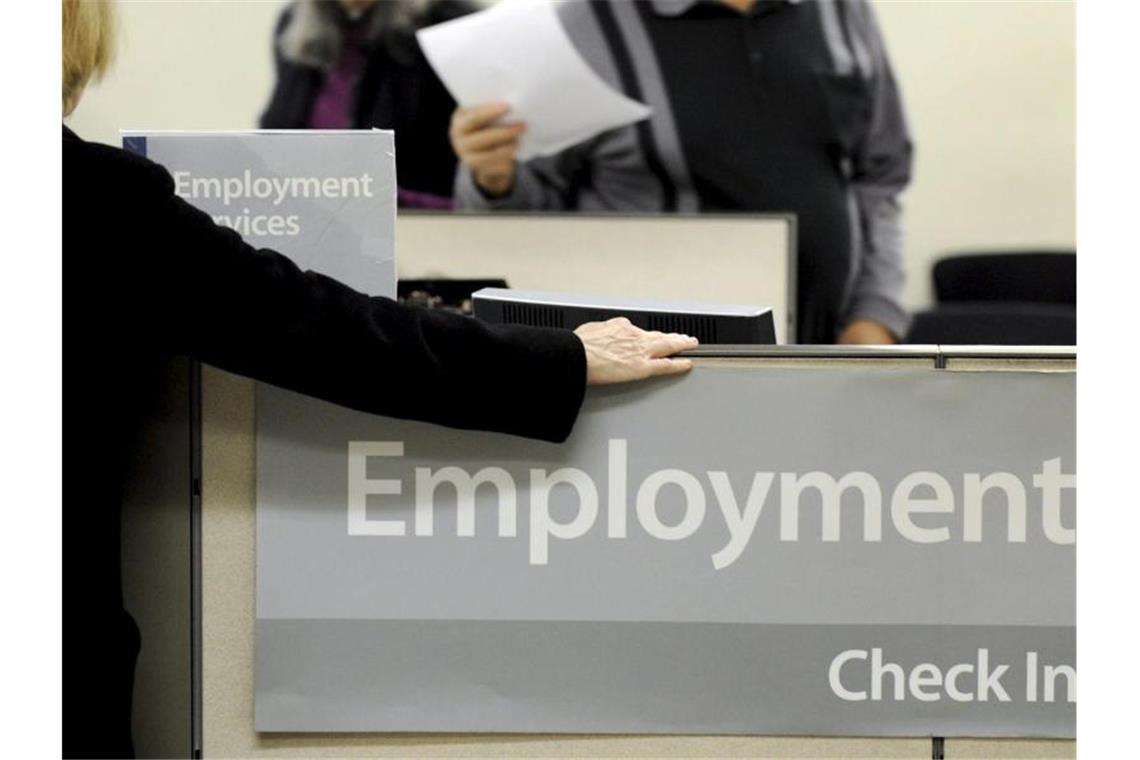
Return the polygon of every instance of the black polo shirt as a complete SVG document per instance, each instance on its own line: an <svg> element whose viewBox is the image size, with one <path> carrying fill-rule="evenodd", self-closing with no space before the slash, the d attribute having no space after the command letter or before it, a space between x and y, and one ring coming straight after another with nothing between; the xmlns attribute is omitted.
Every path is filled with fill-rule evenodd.
<svg viewBox="0 0 1140 760"><path fill-rule="evenodd" d="M703 211L793 212L798 220L800 282L812 284L804 294L814 302L799 304L801 315L814 314L819 325L801 325L801 330L816 340L834 340L820 331L833 331L852 268L851 211L844 169L844 121L858 119L860 75L836 76L816 10L810 3L760 0L746 14L715 0L691 3L681 13L662 13L654 2L635 3L656 54L692 181Z"/></svg>

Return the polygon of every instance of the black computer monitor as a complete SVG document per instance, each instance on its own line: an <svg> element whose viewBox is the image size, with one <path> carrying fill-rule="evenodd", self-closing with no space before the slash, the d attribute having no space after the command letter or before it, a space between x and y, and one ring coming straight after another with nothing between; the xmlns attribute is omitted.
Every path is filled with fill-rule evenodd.
<svg viewBox="0 0 1140 760"><path fill-rule="evenodd" d="M483 288L473 294L475 317L487 323L524 325L573 329L584 323L624 316L634 324L646 330L682 333L696 337L704 344L776 344L773 312L770 307L714 304L701 304L649 299L632 299L526 290Z"/></svg>

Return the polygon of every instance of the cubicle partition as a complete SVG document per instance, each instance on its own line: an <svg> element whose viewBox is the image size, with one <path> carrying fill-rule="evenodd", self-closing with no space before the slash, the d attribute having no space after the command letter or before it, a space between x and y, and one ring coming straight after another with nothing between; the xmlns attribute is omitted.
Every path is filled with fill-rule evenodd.
<svg viewBox="0 0 1140 760"><path fill-rule="evenodd" d="M399 274L402 278L504 278L514 287L567 290L591 294L772 306L778 335L781 340L795 340L795 225L793 217L779 214L674 216L624 215L400 212L396 225ZM142 629L144 644L138 666L134 721L139 754L154 757L184 757L201 742L203 728L200 655L201 600L197 580L201 572L197 511L200 497L197 365L172 359L167 394L148 420L143 458L137 464L124 509L124 586L128 605ZM237 383L233 417L240 420L255 407L244 395L252 386ZM205 425L213 443L228 421L223 414ZM216 394L211 397L214 408L230 401ZM229 487L214 478L212 489ZM207 445L212 458L219 451Z"/></svg>
<svg viewBox="0 0 1140 760"><path fill-rule="evenodd" d="M397 272L401 279L450 278L505 278L510 287L592 295L671 300L700 303L772 307L779 343L794 343L796 255L794 216L783 214L730 214L674 215L548 213L438 213L401 211L396 220Z"/></svg>
<svg viewBox="0 0 1140 760"><path fill-rule="evenodd" d="M1072 757L1073 707L1069 675L1073 629L1072 494L1016 524L1014 506L988 504L973 524L958 511L950 522L915 502L883 505L881 535L846 505L832 537L825 517L802 517L802 548L816 558L758 608L748 591L735 606L730 595L749 588L747 574L780 553L780 541L758 528L751 552L711 558L727 571L717 576L704 556L700 578L674 577L669 583L694 595L683 605L645 586L597 587L624 605L605 614L577 577L549 580L590 543L552 539L539 589L570 591L566 610L549 608L550 599L506 592L486 602L484 619L548 621L558 624L536 638L508 639L512 647L550 638L583 647L566 626L578 618L632 625L640 620L692 625L692 639L714 655L720 627L738 647L766 631L768 607L799 616L792 640L770 637L782 660L755 665L763 650L729 670L714 657L681 661L678 670L757 701L724 709L696 699L680 710L664 692L697 688L664 676L637 692L636 664L585 652L608 667L561 670L560 681L543 685L544 669L506 673L501 649L466 633L456 643L476 666L441 667L437 659L461 662L434 646L471 615L472 578L459 578L453 598L408 547L461 564L474 539L456 538L456 517L437 506L440 544L358 535L361 546L324 561L323 524L344 526L346 504L325 504L331 515L294 505L313 532L313 544L289 557L257 558L257 542L276 541L289 525L255 514L258 487L306 493L302 505L330 497L322 483L343 482L350 452L340 435L409 442L409 463L484 462L490 451L511 453L509 469L575 463L588 472L593 440L614 439L612 425L653 420L627 437L632 487L639 457L668 468L722 463L733 488L748 493L736 470L870 472L887 486L901 472L922 467L962 484L974 471L1007 470L1033 490L1035 466L1061 486L1073 467L1075 353L1070 349L763 347L699 348L692 374L637 387L591 390L574 436L561 447L484 434L438 435L434 426L356 415L318 401L298 412L326 425L328 440L314 439L303 484L289 472L308 457L305 442L254 441L254 384L207 367L203 381L201 597L202 627L201 748L205 757L552 756L949 757ZM956 656L966 649L1002 656L1026 646L1052 667L1046 700L1037 681L1005 677L1011 700L934 705L921 701L870 706L828 699L805 710L828 680L810 642L857 621L877 635L857 646L887 641L899 658ZM397 625L378 630L387 639L357 639L358 651L321 643L320 622L350 617L339 598L289 593L367 562L383 563L398 555L411 563L397 582L405 591L372 617L436 619L410 636ZM858 584L874 577L876 540L906 569L877 595ZM492 547L523 575L535 566L523 529ZM788 679L787 688L766 693L742 682L776 671ZM647 627L636 635L649 643L632 661L651 662L661 640ZM359 574L351 595L362 605L381 579ZM662 542L649 550L682 552L701 546L699 531L688 541ZM599 554L619 583L627 567ZM593 704L580 697L610 679ZM494 525L479 505L478 533ZM741 458L739 441L765 454ZM850 675L839 676L849 695L859 692ZM655 530L678 528L676 511ZM939 542L936 526L945 524L953 540ZM562 685L577 701L543 689ZM788 519L775 505L761 517ZM499 636L519 636L508 624L500 626ZM340 658L320 674L323 656ZM700 430L691 441L673 429ZM272 596L255 600L255 572L258 587ZM806 599L789 613L787 598ZM898 637L900 624L920 633Z"/></svg>
<svg viewBox="0 0 1140 760"><path fill-rule="evenodd" d="M958 487L990 472L995 493L1014 476L1031 495L1040 483L1066 484L1073 468L1075 352L1071 349L902 347L863 348L790 346L702 346L690 376L591 392L572 440L560 447L379 418L300 398L206 366L201 375L201 427L197 423L198 378L190 364L173 364L167 408L156 410L124 524L126 597L144 632L134 723L141 757L475 756L1072 757L1075 684L1071 494L1018 520L1017 505L978 501L973 522L956 512L952 541L942 543L922 492L892 497L906 471L944 473ZM772 306L794 343L794 222L783 216L684 217L402 214L397 221L401 277L502 277L516 287ZM415 514L404 512L408 540L384 536L384 515L365 499L354 518L344 476L351 472L349 442L408 442L406 461L380 460L411 485L413 469L500 463L519 484L529 471L573 467L588 473L608 457L629 456L628 543L602 541L601 527L574 543L549 530L545 566L520 485L517 533L487 542L487 493L475 494L475 537L460 534L457 499L436 505L437 536L422 543ZM1010 702L862 704L852 675L879 642L901 661L954 666L938 658L1024 649L1041 668L1036 677L1004 676ZM688 535L676 496L693 482L674 474L687 467L701 479L710 527L732 501L745 519L756 484L798 473L871 473L883 488L878 511L803 501L802 541L788 543L782 501L761 508L754 537L730 549L696 528ZM557 670L511 667L512 655L566 658ZM312 436L275 439L275 408ZM674 473L658 483L648 512L636 505L649 476ZM698 654L673 663L655 657L685 646L699 643ZM363 485L376 476L366 444L358 475ZM565 521L567 508L551 490L548 516ZM665 573L658 587L636 574L648 566ZM370 598L379 578L389 581L383 602ZM625 654L590 648L594 634ZM610 538L626 538L606 506ZM596 486L611 506L614 493L599 475ZM540 650L544 642L566 642L557 652Z"/></svg>

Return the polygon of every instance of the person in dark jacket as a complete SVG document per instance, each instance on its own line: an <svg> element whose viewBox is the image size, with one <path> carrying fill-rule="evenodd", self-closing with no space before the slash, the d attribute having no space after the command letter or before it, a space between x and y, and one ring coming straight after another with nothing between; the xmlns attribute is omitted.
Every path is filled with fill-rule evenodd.
<svg viewBox="0 0 1140 760"><path fill-rule="evenodd" d="M463 16L476 8L463 0L298 0L283 10L274 35L276 82L270 100L259 121L262 128L312 129L382 128L395 130L399 203L403 206L450 208L456 159L446 132L455 103L426 60L414 36L418 29Z"/></svg>
<svg viewBox="0 0 1140 760"><path fill-rule="evenodd" d="M902 300L905 264L901 195L910 181L913 149L900 94L871 2L854 0L566 0L556 9L567 35L597 74L618 90L654 109L650 119L604 133L552 155L517 162L516 151L523 124L509 122L507 103L472 104L455 112L452 143L462 162L456 181L456 207L481 210L560 210L683 213L791 212L796 215L796 343L890 344L905 336L910 320Z"/></svg>
<svg viewBox="0 0 1140 760"><path fill-rule="evenodd" d="M321 274L302 271L282 254L254 248L176 195L170 174L154 162L109 146L87 142L63 127L63 495L63 724L65 757L131 757L130 709L139 633L122 599L119 525L126 470L135 455L138 421L160 384L164 356L181 355L366 412L562 442L571 432L587 383L617 382L688 370L688 360L663 358L697 343L686 336L644 332L620 320L585 325L575 332L514 326L489 326L470 318L369 297ZM108 65L110 10L105 2L63 0L63 96L65 117L74 108L87 82Z"/></svg>

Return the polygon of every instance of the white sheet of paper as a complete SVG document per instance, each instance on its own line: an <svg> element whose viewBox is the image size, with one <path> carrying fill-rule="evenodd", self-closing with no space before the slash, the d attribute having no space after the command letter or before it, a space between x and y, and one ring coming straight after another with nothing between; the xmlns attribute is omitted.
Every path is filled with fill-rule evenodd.
<svg viewBox="0 0 1140 760"><path fill-rule="evenodd" d="M457 102L464 107L500 100L512 106L503 122L524 121L527 125L518 153L519 160L552 154L608 130L650 117L650 108L617 92L591 69L567 36L549 0L503 0L492 8L418 31L417 36L426 57Z"/></svg>

